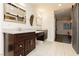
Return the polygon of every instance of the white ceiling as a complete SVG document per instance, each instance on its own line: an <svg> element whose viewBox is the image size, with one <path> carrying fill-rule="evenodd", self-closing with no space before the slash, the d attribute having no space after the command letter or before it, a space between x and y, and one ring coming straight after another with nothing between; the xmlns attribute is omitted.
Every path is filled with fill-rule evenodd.
<svg viewBox="0 0 79 59"><path fill-rule="evenodd" d="M56 10L67 9L72 7L73 3L62 3L62 6L58 6L59 3L33 3L31 4L34 9L43 9Z"/></svg>

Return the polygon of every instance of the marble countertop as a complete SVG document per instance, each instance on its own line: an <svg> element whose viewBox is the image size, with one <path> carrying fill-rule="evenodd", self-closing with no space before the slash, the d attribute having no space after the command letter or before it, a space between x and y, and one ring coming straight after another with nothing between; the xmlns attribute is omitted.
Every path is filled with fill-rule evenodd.
<svg viewBox="0 0 79 59"><path fill-rule="evenodd" d="M32 29L20 30L11 30L7 29L9 30L6 29L2 31L4 32L2 33L14 34L25 33L33 32L37 33L44 32L40 30L41 31L37 31Z"/></svg>
<svg viewBox="0 0 79 59"><path fill-rule="evenodd" d="M45 31L35 31L35 33L38 33L43 32Z"/></svg>
<svg viewBox="0 0 79 59"><path fill-rule="evenodd" d="M3 30L3 33L14 34L24 33L35 32L35 30Z"/></svg>

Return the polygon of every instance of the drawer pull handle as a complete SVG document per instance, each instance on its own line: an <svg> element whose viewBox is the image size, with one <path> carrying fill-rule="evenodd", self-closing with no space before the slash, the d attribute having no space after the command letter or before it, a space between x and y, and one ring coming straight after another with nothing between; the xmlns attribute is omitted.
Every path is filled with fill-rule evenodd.
<svg viewBox="0 0 79 59"><path fill-rule="evenodd" d="M22 47L22 45L19 45L19 47Z"/></svg>

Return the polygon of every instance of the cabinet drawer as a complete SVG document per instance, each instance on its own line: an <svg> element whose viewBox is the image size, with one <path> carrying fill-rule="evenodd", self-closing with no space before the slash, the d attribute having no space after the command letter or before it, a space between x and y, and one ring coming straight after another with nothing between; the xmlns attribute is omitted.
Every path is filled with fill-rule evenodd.
<svg viewBox="0 0 79 59"><path fill-rule="evenodd" d="M14 41L15 39L15 43L19 42L24 40L25 36L23 35L18 34L18 36L16 33L15 37Z"/></svg>
<svg viewBox="0 0 79 59"><path fill-rule="evenodd" d="M24 41L16 43L15 44L15 50L25 49L24 48Z"/></svg>
<svg viewBox="0 0 79 59"><path fill-rule="evenodd" d="M32 33L27 33L26 38L27 39L31 39L35 38L35 33L34 32Z"/></svg>
<svg viewBox="0 0 79 59"><path fill-rule="evenodd" d="M15 34L15 42L18 42L26 39L30 39L35 38L35 33L33 32L31 33L25 33L19 34Z"/></svg>

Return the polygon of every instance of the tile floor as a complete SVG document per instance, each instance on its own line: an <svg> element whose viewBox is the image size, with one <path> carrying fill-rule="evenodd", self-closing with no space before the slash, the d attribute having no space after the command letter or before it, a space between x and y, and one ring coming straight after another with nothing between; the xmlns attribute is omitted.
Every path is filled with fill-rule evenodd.
<svg viewBox="0 0 79 59"><path fill-rule="evenodd" d="M26 56L77 56L77 55L73 48L72 49L72 45L70 44L57 42L49 42L47 41L40 43L40 41L37 41L36 45L36 49L35 49Z"/></svg>

